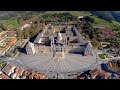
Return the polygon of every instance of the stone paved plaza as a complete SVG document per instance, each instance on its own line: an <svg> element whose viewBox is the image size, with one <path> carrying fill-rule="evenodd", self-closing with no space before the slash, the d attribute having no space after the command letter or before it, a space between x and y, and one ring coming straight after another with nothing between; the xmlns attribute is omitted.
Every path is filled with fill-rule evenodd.
<svg viewBox="0 0 120 90"><path fill-rule="evenodd" d="M62 59L59 57L55 59L52 58L52 54L50 53L38 53L34 55L22 55L19 57L17 57L18 60L19 58L21 62L27 66L31 67L29 68L34 68L41 71L46 71L57 72L55 73L60 72L67 72L78 71L82 69L87 68L94 65L96 62L96 61L95 57L91 56L82 56L79 54L65 54L65 58L63 59Z"/></svg>

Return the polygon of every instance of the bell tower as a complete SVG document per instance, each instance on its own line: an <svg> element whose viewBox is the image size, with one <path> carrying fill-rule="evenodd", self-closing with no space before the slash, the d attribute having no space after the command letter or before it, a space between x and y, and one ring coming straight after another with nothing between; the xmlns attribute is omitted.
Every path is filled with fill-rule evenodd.
<svg viewBox="0 0 120 90"><path fill-rule="evenodd" d="M55 44L54 43L54 37L52 35L51 40L51 51L54 51Z"/></svg>
<svg viewBox="0 0 120 90"><path fill-rule="evenodd" d="M67 37L65 36L63 42L63 44L64 50L63 50L66 54L67 50Z"/></svg>

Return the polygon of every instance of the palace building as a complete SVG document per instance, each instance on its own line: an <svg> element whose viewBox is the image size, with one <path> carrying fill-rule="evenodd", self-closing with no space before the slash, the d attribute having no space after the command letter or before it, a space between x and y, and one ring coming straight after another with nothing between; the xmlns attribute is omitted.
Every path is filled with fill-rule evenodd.
<svg viewBox="0 0 120 90"><path fill-rule="evenodd" d="M39 33L35 39L34 42L28 42L28 44L26 46L26 56L25 54L18 57L24 64L30 67L40 70L44 72L49 72L47 71L58 73L58 72L62 73L66 72L75 71L81 70L92 66L95 65L96 61L96 59L94 51L90 42L85 39L78 31L75 25L68 26L64 25L55 26L48 24L50 25L46 25L40 33L39 31Z"/></svg>
<svg viewBox="0 0 120 90"><path fill-rule="evenodd" d="M49 25L46 26L38 35L34 41L34 44L29 42L27 46L26 47L27 54L34 54L38 52L47 53L45 52L49 53L53 53L53 58L60 56L63 58L64 58L66 53L80 54L84 56L88 55L92 55L92 48L89 43L90 42L88 42L84 39L83 38L75 26L53 26L49 24ZM36 51L34 47L38 48L36 49Z"/></svg>

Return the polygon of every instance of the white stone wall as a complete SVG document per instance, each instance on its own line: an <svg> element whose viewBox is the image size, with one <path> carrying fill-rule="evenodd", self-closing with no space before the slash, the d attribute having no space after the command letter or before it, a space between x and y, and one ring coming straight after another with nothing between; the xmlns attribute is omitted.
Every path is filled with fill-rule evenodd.
<svg viewBox="0 0 120 90"><path fill-rule="evenodd" d="M31 54L34 55L36 51L35 52L34 44L29 42L26 47L26 50L27 54Z"/></svg>

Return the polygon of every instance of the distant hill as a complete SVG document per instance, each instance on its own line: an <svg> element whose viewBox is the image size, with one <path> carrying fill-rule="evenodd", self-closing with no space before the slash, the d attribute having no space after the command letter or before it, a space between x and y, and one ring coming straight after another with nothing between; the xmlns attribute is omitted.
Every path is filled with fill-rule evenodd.
<svg viewBox="0 0 120 90"><path fill-rule="evenodd" d="M112 14L112 15L115 19L116 20L120 22L120 11L114 11L110 13Z"/></svg>
<svg viewBox="0 0 120 90"><path fill-rule="evenodd" d="M2 19L6 19L4 20L17 17L24 17L30 15L38 14L43 13L48 11L0 11L0 21ZM86 12L93 14L91 15L95 15L99 17L100 18L104 19L108 21L115 20L120 22L120 11L79 11L80 12L84 13L83 12L85 13ZM52 11L52 14L54 12L55 13L59 13L59 11ZM76 14L80 14L77 12L77 13L75 12Z"/></svg>
<svg viewBox="0 0 120 90"><path fill-rule="evenodd" d="M77 17L80 16L89 16L95 19L95 23L93 24L102 25L109 27L113 29L116 29L116 26L119 24L120 20L120 11L0 11L0 23L1 21L4 25L4 29L5 28L13 29L20 26L21 22L24 22L24 20L26 24L28 19L28 23L30 19L31 18L35 17L34 20L38 20L39 22L39 20L44 18L44 19L49 21L50 20L65 21L65 20L67 17L68 16L72 17L73 16ZM41 14L42 18L38 16ZM65 13L67 13L67 16L66 15ZM63 15L63 16L60 15L64 14ZM2 21L3 19L3 23ZM1 22L0 24L1 26Z"/></svg>
<svg viewBox="0 0 120 90"><path fill-rule="evenodd" d="M119 21L120 23L120 11L88 11L94 15L98 16L98 17L109 21L114 20Z"/></svg>
<svg viewBox="0 0 120 90"><path fill-rule="evenodd" d="M4 20L13 18L18 17L27 17L27 16L41 13L46 12L44 11L0 11L0 20Z"/></svg>

